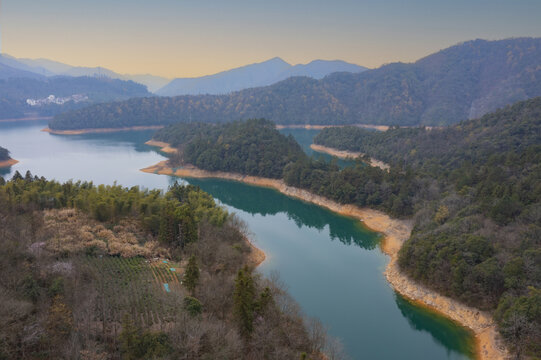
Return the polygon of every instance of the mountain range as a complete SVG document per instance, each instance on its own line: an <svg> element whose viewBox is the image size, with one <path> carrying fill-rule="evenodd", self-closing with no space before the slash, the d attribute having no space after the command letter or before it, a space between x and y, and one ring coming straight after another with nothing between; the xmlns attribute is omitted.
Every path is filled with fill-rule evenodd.
<svg viewBox="0 0 541 360"><path fill-rule="evenodd" d="M130 80L145 85L150 92L165 96L208 94L222 94L254 87L270 85L292 76L306 76L318 79L335 72L360 72L366 70L364 67L338 60L331 61L315 60L307 64L291 65L277 57L260 63L252 64L206 76L191 78L179 78L171 80L167 78L148 74L120 74L103 67L85 67L73 66L47 59L34 59L18 58L5 54L0 54L0 78L20 77L31 78L41 78L54 76L87 77L104 77L122 80Z"/></svg>
<svg viewBox="0 0 541 360"><path fill-rule="evenodd" d="M496 41L477 40L461 43L428 56L413 63L395 63L359 73L334 73L319 80L306 77L292 77L270 86L248 89L223 95L212 95L160 97L97 105L57 116L49 125L56 129L68 129L167 124L177 122L221 122L242 119L263 117L280 124L345 124L422 125L446 125L470 118L475 118L496 109L512 103L541 95L541 38L514 38Z"/></svg>
<svg viewBox="0 0 541 360"><path fill-rule="evenodd" d="M339 60L330 61L320 60L315 60L307 64L291 65L278 57L259 63L252 64L211 75L194 78L178 78L173 80L155 93L162 96L192 95L203 94L224 94L245 89L270 85L294 76L306 76L316 79L320 79L334 72L344 72L359 73L368 69L367 68Z"/></svg>
<svg viewBox="0 0 541 360"><path fill-rule="evenodd" d="M126 80L130 80L147 86L148 90L152 92L166 85L171 80L166 78L147 74L138 74L134 75L126 74L119 74L111 70L101 67L80 67L68 65L60 62L46 59L34 59L16 58L3 53L0 57L0 65L9 66L10 68L25 72L14 75L8 77L35 77L34 73L43 77L60 76L80 77L84 76L91 77L107 77L113 79ZM0 78L7 78L4 74L3 68L0 68Z"/></svg>

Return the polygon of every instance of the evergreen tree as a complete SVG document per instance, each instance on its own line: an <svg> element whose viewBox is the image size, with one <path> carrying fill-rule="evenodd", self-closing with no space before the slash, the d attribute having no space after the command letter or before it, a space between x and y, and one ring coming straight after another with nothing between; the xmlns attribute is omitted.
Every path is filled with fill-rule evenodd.
<svg viewBox="0 0 541 360"><path fill-rule="evenodd" d="M189 260L184 277L183 283L188 290L193 294L194 291L198 283L199 279L199 269L197 264L197 260L195 256L196 255L192 255Z"/></svg>
<svg viewBox="0 0 541 360"><path fill-rule="evenodd" d="M234 314L239 326L241 335L248 337L253 330L254 311L255 307L254 301L255 293L255 288L252 276L248 268L244 266L244 269L239 270L235 281L234 302Z"/></svg>
<svg viewBox="0 0 541 360"><path fill-rule="evenodd" d="M122 330L120 334L120 346L122 354L122 358L125 360L137 359L137 351L136 351L139 347L140 342L139 329L135 325L128 314L124 314L122 321Z"/></svg>

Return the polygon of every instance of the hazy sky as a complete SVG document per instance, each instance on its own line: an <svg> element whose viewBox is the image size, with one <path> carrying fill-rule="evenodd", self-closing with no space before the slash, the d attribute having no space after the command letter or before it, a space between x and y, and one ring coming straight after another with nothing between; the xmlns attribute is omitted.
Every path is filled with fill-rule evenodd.
<svg viewBox="0 0 541 360"><path fill-rule="evenodd" d="M315 59L340 59L369 67L376 67L384 63L399 61L409 62L459 42L476 38L495 39L522 36L541 36L541 0L291 0L2 0L0 16L3 52L17 57L48 58L73 65L86 66L103 66L121 73L149 73L170 77L205 75L278 56L291 63L305 63Z"/></svg>

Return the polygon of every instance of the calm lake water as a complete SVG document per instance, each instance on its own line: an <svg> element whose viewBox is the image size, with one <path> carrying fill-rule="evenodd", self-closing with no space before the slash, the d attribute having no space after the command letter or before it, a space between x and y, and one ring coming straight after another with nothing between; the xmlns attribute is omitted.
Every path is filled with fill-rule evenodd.
<svg viewBox="0 0 541 360"><path fill-rule="evenodd" d="M411 304L392 290L382 274L389 259L379 249L380 236L364 228L360 222L338 215L319 207L283 195L273 190L245 185L240 183L215 179L188 181L210 193L230 211L235 213L249 225L255 244L267 253L267 260L258 268L265 276L277 271L293 297L297 300L306 314L318 317L329 329L329 333L340 338L352 359L471 359L473 350L473 340L471 333L440 316ZM143 173L138 170L165 159L161 154L144 144L153 134L149 131L71 136L59 136L41 132L46 122L27 122L22 123L0 123L0 146L8 148L20 163L8 169L0 169L0 175L9 178L17 170L23 174L29 169L33 174L61 181L82 179L100 183L166 189L176 178ZM305 149L317 132L312 130L288 131L299 140Z"/></svg>

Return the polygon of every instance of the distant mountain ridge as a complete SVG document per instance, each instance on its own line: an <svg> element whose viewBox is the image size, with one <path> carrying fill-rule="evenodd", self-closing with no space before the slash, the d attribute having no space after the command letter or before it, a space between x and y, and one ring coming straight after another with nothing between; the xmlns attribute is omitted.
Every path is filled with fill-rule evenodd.
<svg viewBox="0 0 541 360"><path fill-rule="evenodd" d="M223 122L235 120L264 117L279 124L369 124L398 125L447 125L481 115L514 102L541 96L541 38L517 38L495 41L477 40L465 42L446 49L409 64L395 63L357 74L349 73L334 73L320 80L304 77L292 77L270 86L249 89L224 95L205 95L134 99L124 102L97 105L60 115L50 122L51 127L59 130L66 129L133 126L138 125L163 125L179 122Z"/></svg>
<svg viewBox="0 0 541 360"><path fill-rule="evenodd" d="M32 59L16 58L6 54L0 54L0 65L5 65L17 70L30 73L26 74L21 73L16 76L11 75L8 77L33 77L29 74L36 74L47 77L55 76L88 77L107 77L113 79L126 80L130 80L147 86L148 90L152 92L162 87L168 83L170 79L158 76L147 74L119 74L111 70L101 67L80 67L68 65L60 62L46 59ZM0 78L7 78L3 73L3 68L0 67Z"/></svg>
<svg viewBox="0 0 541 360"><path fill-rule="evenodd" d="M203 94L219 95L251 88L270 85L294 76L304 76L316 79L320 79L334 72L347 72L358 73L367 70L367 68L339 60L328 61L324 60L315 60L307 64L291 65L278 57L259 63L252 64L206 76L194 78L178 78L173 80L155 93L162 96L194 95Z"/></svg>

